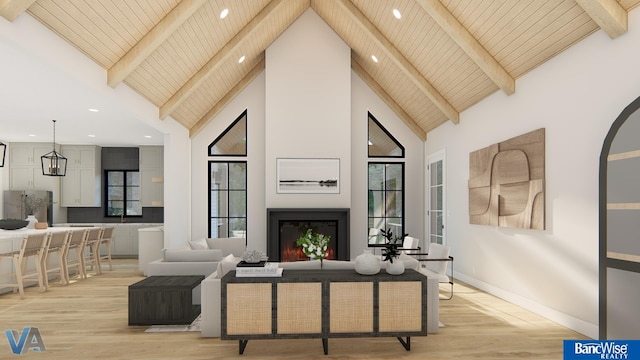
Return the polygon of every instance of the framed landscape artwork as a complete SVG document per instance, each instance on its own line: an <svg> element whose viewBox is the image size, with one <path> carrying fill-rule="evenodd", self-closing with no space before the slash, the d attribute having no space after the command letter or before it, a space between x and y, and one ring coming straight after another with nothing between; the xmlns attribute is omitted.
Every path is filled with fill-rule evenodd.
<svg viewBox="0 0 640 360"><path fill-rule="evenodd" d="M277 193L308 194L318 193L319 194L336 194L340 193L340 182L339 178L340 166L340 160L336 158L277 158Z"/></svg>

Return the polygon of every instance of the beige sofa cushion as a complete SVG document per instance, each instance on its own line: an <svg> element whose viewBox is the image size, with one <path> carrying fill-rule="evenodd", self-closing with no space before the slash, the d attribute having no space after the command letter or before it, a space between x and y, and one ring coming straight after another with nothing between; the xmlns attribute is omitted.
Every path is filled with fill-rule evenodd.
<svg viewBox="0 0 640 360"><path fill-rule="evenodd" d="M223 256L228 256L230 253L237 257L241 257L246 250L246 238L207 238L206 241L208 245L209 249L219 249L223 251Z"/></svg>
<svg viewBox="0 0 640 360"><path fill-rule="evenodd" d="M355 262L353 261L330 260L329 260L323 260L322 267L322 269L333 270L351 270L355 269Z"/></svg>
<svg viewBox="0 0 640 360"><path fill-rule="evenodd" d="M217 262L223 260L223 252L220 250L202 250L180 249L164 249L164 262Z"/></svg>
<svg viewBox="0 0 640 360"><path fill-rule="evenodd" d="M321 269L321 264L320 260L311 260L307 261L282 262L278 263L278 267L285 269L294 270L317 270Z"/></svg>

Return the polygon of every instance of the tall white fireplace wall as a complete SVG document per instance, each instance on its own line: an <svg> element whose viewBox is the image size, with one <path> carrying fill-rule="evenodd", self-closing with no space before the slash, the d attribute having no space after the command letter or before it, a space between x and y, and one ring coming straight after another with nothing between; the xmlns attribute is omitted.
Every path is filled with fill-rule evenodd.
<svg viewBox="0 0 640 360"><path fill-rule="evenodd" d="M265 111L265 188L267 208L296 207L314 208L325 207L349 208L351 204L351 57L350 48L341 39L312 9L308 9L266 50ZM276 162L278 158L340 158L340 194L278 194L276 188Z"/></svg>

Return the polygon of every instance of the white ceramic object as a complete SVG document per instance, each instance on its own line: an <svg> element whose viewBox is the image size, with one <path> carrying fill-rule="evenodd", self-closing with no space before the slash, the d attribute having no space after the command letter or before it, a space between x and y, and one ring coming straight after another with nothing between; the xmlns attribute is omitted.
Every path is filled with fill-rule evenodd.
<svg viewBox="0 0 640 360"><path fill-rule="evenodd" d="M399 259L400 258L395 258L393 262L389 262L387 265L386 271L388 274L397 275L403 274L405 270L404 262Z"/></svg>
<svg viewBox="0 0 640 360"><path fill-rule="evenodd" d="M29 222L27 226L27 229L33 229L35 228L35 224L38 222L37 218L33 215L28 215L28 216L25 220Z"/></svg>
<svg viewBox="0 0 640 360"><path fill-rule="evenodd" d="M372 253L371 249L365 249L363 253L355 258L355 269L357 273L364 275L372 275L377 274L380 270L380 259Z"/></svg>

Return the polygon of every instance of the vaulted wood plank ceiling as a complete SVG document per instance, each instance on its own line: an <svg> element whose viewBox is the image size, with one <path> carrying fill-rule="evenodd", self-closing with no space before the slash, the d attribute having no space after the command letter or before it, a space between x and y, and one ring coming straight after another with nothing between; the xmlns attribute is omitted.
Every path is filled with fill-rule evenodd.
<svg viewBox="0 0 640 360"><path fill-rule="evenodd" d="M626 32L628 11L637 6L640 0L473 0L116 0L0 0L0 15L11 21L26 12L73 45L107 71L107 82L112 88L123 82L141 94L158 107L160 120L170 116L188 128L192 137L210 121L265 68L265 49L310 6L352 49L352 68L420 138L426 139L428 132L447 121L458 123L462 112L496 91L510 95L517 91L517 79L599 29L603 29L612 40ZM399 20L391 13L395 8L401 13ZM223 9L228 9L228 16L221 18Z"/></svg>

